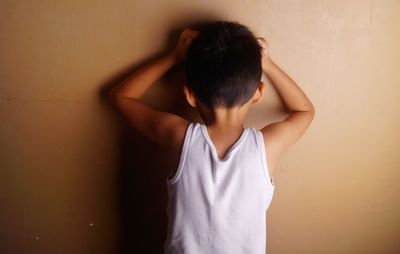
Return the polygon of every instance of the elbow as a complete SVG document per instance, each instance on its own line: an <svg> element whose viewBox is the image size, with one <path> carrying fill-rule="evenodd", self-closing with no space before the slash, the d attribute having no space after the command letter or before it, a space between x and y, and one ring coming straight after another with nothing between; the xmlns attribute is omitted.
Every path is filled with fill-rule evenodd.
<svg viewBox="0 0 400 254"><path fill-rule="evenodd" d="M113 102L120 97L121 97L121 94L118 94L117 88L116 90L115 88L113 89L109 92L108 97L109 101Z"/></svg>
<svg viewBox="0 0 400 254"><path fill-rule="evenodd" d="M115 95L111 93L108 95L108 101L110 105L114 108L117 108L117 99Z"/></svg>
<svg viewBox="0 0 400 254"><path fill-rule="evenodd" d="M115 93L111 92L108 94L108 101L113 105L114 105L116 100L116 96Z"/></svg>
<svg viewBox="0 0 400 254"><path fill-rule="evenodd" d="M309 110L311 117L311 121L315 118L316 112L316 110L314 106Z"/></svg>
<svg viewBox="0 0 400 254"><path fill-rule="evenodd" d="M314 106L312 105L310 106L306 109L302 110L302 112L303 112L310 116L311 119L314 119L315 118L316 110Z"/></svg>
<svg viewBox="0 0 400 254"><path fill-rule="evenodd" d="M309 101L307 104L306 108L308 108L304 111L307 111L314 115L316 112L316 110L313 104Z"/></svg>
<svg viewBox="0 0 400 254"><path fill-rule="evenodd" d="M116 92L112 91L108 94L108 99L111 101L115 99L116 95L115 97L115 93Z"/></svg>
<svg viewBox="0 0 400 254"><path fill-rule="evenodd" d="M316 110L313 104L310 104L310 105L306 111L313 115L315 115L316 111Z"/></svg>
<svg viewBox="0 0 400 254"><path fill-rule="evenodd" d="M111 105L115 107L117 107L118 101L118 99L122 96L116 95L118 94L114 91L116 90L112 91L108 94L108 100Z"/></svg>
<svg viewBox="0 0 400 254"><path fill-rule="evenodd" d="M312 105L312 110L314 113L315 115L316 111L316 107L315 109L314 105Z"/></svg>
<svg viewBox="0 0 400 254"><path fill-rule="evenodd" d="M111 100L113 99L115 94L116 88L117 87L113 87L108 93L108 99Z"/></svg>
<svg viewBox="0 0 400 254"><path fill-rule="evenodd" d="M314 115L316 112L316 110L314 106L312 105L309 111L313 113Z"/></svg>

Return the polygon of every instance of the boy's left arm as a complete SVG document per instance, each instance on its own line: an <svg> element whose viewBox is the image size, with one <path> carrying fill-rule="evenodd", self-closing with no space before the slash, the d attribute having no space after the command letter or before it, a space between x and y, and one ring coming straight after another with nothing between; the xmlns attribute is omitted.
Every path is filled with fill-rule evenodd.
<svg viewBox="0 0 400 254"><path fill-rule="evenodd" d="M189 121L177 115L166 112L158 111L139 101L139 100L151 85L165 74L170 68L184 60L186 56L186 51L192 40L199 32L189 29L185 29L181 34L177 47L172 51L160 57L136 71L126 79L122 81L120 85L112 89L109 95L111 101L114 106L128 121L131 126L156 143L165 148L168 148L175 145L176 142L182 139L187 127Z"/></svg>

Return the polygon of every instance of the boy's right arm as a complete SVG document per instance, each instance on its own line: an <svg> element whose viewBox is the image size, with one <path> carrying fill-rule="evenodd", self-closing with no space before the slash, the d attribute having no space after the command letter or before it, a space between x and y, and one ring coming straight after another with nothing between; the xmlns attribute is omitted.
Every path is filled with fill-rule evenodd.
<svg viewBox="0 0 400 254"><path fill-rule="evenodd" d="M289 111L290 115L282 121L270 124L260 129L263 135L265 142L266 153L270 174L272 174L279 158L284 152L301 138L313 120L316 112L314 106L301 89L293 80L270 59L268 53L268 44L264 38L259 38L259 41L263 48L263 57L262 64L263 70L270 82L275 88Z"/></svg>

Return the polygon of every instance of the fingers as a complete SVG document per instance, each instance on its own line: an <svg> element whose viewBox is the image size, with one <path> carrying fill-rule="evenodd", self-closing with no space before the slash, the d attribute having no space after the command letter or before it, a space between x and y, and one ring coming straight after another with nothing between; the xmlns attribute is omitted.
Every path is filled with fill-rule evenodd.
<svg viewBox="0 0 400 254"><path fill-rule="evenodd" d="M268 47L268 41L263 37L258 37L256 38L258 42L260 45L261 46L264 48Z"/></svg>
<svg viewBox="0 0 400 254"><path fill-rule="evenodd" d="M261 42L267 42L267 40L263 37L257 37L256 39Z"/></svg>
<svg viewBox="0 0 400 254"><path fill-rule="evenodd" d="M193 38L197 36L200 32L199 31L188 28L185 28L182 33L182 36L185 38Z"/></svg>
<svg viewBox="0 0 400 254"><path fill-rule="evenodd" d="M191 44L193 39L199 34L199 31L194 30L189 28L185 28L181 33L179 41L179 44L183 44L186 45Z"/></svg>

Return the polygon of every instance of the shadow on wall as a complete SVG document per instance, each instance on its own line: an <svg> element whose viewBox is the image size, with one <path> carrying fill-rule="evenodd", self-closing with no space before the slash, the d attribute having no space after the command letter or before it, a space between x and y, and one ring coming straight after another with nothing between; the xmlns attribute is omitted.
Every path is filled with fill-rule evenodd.
<svg viewBox="0 0 400 254"><path fill-rule="evenodd" d="M120 226L121 230L120 247L121 253L163 253L163 244L165 240L168 220L166 210L168 199L166 181L169 171L167 157L159 146L129 126L127 122L116 111L121 128L119 159L118 161L119 179L117 192L120 211ZM157 110L169 112L179 115L191 121L201 121L196 111L187 104L182 89L182 85L184 81L184 68L182 64L174 67L161 78L162 83L152 85L158 88L162 88L162 98L153 99L148 102L140 100ZM111 79L103 87L101 94L103 102L112 108L108 100L109 91L135 70L144 65L147 60L124 72ZM174 43L171 43L169 49L175 46L177 42L182 29L178 29L171 33Z"/></svg>

